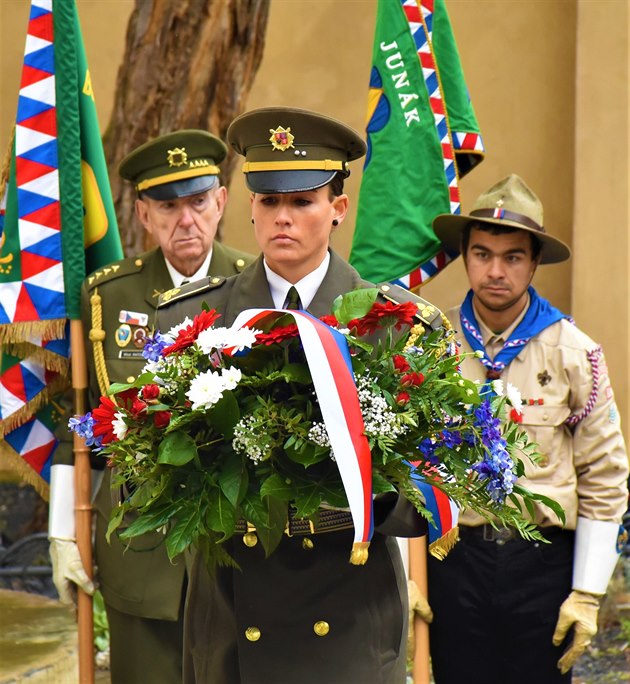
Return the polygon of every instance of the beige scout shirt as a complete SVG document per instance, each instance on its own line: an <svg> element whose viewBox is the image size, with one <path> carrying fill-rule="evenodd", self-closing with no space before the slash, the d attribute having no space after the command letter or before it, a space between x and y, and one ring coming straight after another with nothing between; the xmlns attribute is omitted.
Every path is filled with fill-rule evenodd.
<svg viewBox="0 0 630 684"><path fill-rule="evenodd" d="M537 444L543 460L536 467L526 459L526 476L519 482L531 490L548 496L559 502L566 514L566 528L575 529L578 516L595 520L620 522L627 505L628 461L618 413L604 357L600 347L568 320L561 320L535 336L501 374L504 384L511 383L519 389L524 400L522 425ZM502 334L496 335L477 317L488 356L493 359L523 316L525 312ZM486 369L476 357L466 357L461 364L464 377L485 382ZM535 505L535 522L541 526L560 525L557 517L545 506ZM465 353L473 353L461 332L459 307L446 312ZM460 517L460 525L478 525L484 522L482 517L471 511L465 511ZM571 426L566 422L570 417L577 422Z"/></svg>

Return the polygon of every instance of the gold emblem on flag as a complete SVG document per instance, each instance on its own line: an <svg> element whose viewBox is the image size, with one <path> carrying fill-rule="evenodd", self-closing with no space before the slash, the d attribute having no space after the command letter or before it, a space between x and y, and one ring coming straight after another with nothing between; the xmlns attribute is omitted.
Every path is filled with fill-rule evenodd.
<svg viewBox="0 0 630 684"><path fill-rule="evenodd" d="M271 136L269 140L272 144L272 148L275 150L285 151L293 146L294 137L291 133L291 128L290 127L286 129L280 125L277 129L269 129Z"/></svg>
<svg viewBox="0 0 630 684"><path fill-rule="evenodd" d="M178 167L186 164L188 157L187 153L184 148L179 148L177 147L172 150L168 150L167 159L169 166L174 167Z"/></svg>

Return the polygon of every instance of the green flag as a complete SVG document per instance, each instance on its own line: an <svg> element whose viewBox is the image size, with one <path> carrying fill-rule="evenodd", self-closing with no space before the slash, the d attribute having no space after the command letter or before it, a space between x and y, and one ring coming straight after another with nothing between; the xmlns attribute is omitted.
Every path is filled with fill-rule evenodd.
<svg viewBox="0 0 630 684"><path fill-rule="evenodd" d="M483 147L479 129L467 91L450 23L443 0L379 0L377 15L368 101L367 153L360 192L358 210L350 261L364 278L377 282L385 280L413 289L425 283L450 261L451 256L444 252L431 227L433 218L439 213L460 213L458 180L483 159Z"/></svg>

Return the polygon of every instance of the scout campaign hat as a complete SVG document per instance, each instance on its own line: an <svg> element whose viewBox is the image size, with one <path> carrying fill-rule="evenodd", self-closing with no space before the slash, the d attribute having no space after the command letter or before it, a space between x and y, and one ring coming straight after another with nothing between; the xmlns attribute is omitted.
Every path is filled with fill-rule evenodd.
<svg viewBox="0 0 630 684"><path fill-rule="evenodd" d="M366 151L366 144L356 131L335 119L307 110L282 107L273 107L249 111L236 118L228 128L227 141L237 152L246 157L242 168L248 188L258 193L276 193L297 192L315 189L327 185L338 171L346 178L350 173L348 162L363 156Z"/></svg>
<svg viewBox="0 0 630 684"><path fill-rule="evenodd" d="M515 228L535 234L542 246L540 264L560 263L570 257L570 248L558 239L548 234L543 227L543 207L541 201L518 175L513 174L500 181L478 197L469 215L441 214L433 220L433 230L448 251L459 252L461 248L460 240L463 229L470 223L490 224Z"/></svg>
<svg viewBox="0 0 630 684"><path fill-rule="evenodd" d="M219 164L225 157L227 152L226 145L218 138L204 130L184 129L161 136L141 145L126 156L119 165L119 173L121 177L134 183L137 191L155 200L166 200L188 196L206 191L218 184Z"/></svg>

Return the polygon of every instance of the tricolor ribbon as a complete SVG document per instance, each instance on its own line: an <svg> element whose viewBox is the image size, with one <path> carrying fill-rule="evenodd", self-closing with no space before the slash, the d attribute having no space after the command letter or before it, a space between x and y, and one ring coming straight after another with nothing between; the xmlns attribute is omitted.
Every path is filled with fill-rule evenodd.
<svg viewBox="0 0 630 684"><path fill-rule="evenodd" d="M233 323L232 329L253 328L264 318L276 319L282 316L291 315L296 323L308 366L310 370L316 394L349 504L354 526L354 541L350 562L356 565L364 564L368 556L368 548L373 532L372 481L371 453L367 439L346 339L342 334L305 311L299 310L264 309L250 309L242 312Z"/></svg>
<svg viewBox="0 0 630 684"><path fill-rule="evenodd" d="M425 506L432 516L432 523L428 527L428 542L429 552L435 557L442 561L456 543L458 535L458 525L459 509L456 503L441 490L428 482L417 472L412 471L411 478L414 484L420 490L425 502Z"/></svg>

